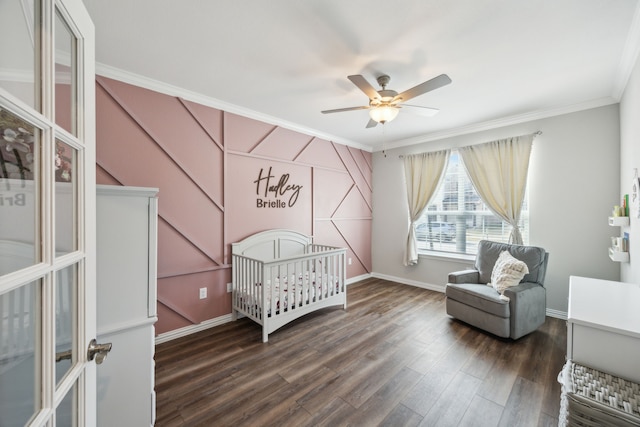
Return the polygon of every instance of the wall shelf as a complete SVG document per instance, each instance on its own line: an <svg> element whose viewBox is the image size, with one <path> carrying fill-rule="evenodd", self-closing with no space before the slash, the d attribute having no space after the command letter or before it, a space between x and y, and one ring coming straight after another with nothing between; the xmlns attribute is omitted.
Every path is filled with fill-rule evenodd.
<svg viewBox="0 0 640 427"><path fill-rule="evenodd" d="M619 251L614 250L613 248L609 248L609 256L612 261L619 262L629 262L629 252Z"/></svg>
<svg viewBox="0 0 640 427"><path fill-rule="evenodd" d="M608 222L610 226L629 226L630 222L629 217L625 216L619 216L617 217L610 217L608 218Z"/></svg>

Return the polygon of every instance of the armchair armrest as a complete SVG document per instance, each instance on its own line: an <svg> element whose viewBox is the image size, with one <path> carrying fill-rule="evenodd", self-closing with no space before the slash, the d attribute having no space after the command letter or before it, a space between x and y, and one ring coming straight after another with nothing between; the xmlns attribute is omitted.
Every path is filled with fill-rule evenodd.
<svg viewBox="0 0 640 427"><path fill-rule="evenodd" d="M510 299L509 303L510 307L510 337L515 340L531 332L544 323L546 314L546 292L544 287L536 283L528 282L523 282L514 287L507 288L504 293Z"/></svg>
<svg viewBox="0 0 640 427"><path fill-rule="evenodd" d="M453 284L468 283L479 283L479 271L474 269L470 269L468 270L464 270L450 273L448 276L448 282Z"/></svg>

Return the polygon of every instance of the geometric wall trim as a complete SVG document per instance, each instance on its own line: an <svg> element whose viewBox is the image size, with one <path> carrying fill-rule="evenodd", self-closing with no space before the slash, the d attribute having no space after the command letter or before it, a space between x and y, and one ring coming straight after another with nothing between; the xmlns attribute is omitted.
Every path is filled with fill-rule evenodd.
<svg viewBox="0 0 640 427"><path fill-rule="evenodd" d="M150 187L158 188L158 320L155 333L162 334L228 315L231 311L230 294L225 291L231 277L229 255L231 243L254 233L272 228L288 228L313 235L315 243L345 247L351 262L347 268L347 278L371 273L371 224L372 160L371 153L168 95L103 77L96 76L96 179L99 184ZM208 298L200 300L198 294L201 287L207 287Z"/></svg>
<svg viewBox="0 0 640 427"><path fill-rule="evenodd" d="M296 158L296 162L315 166L317 168L325 168L334 170L338 169L346 172L346 169L339 156L335 148L332 144L325 140L317 138L313 138L310 142Z"/></svg>
<svg viewBox="0 0 640 427"><path fill-rule="evenodd" d="M206 254L207 253L199 248L177 230L169 225L165 220L161 219L158 222L158 278L174 276L191 272L208 270L223 264L222 255L216 260Z"/></svg>
<svg viewBox="0 0 640 427"><path fill-rule="evenodd" d="M227 150L248 153L273 131L278 127L254 120L247 122L246 118L232 113L224 113L223 124L224 132L223 143Z"/></svg>
<svg viewBox="0 0 640 427"><path fill-rule="evenodd" d="M335 219L331 221L344 239L347 247L349 247L354 255L364 268L365 272L370 272L372 263L371 256L371 242L370 240L371 220L363 220Z"/></svg>
<svg viewBox="0 0 640 427"><path fill-rule="evenodd" d="M313 174L315 218L331 218L342 204L349 193L355 186L353 181L349 174L320 168L313 168ZM369 209L369 216L372 214Z"/></svg>
<svg viewBox="0 0 640 427"><path fill-rule="evenodd" d="M372 209L372 198L371 175L371 171L362 167L367 164L363 160L363 156L354 156L353 150L346 146L337 144L333 144L342 162L352 178L363 198L366 204Z"/></svg>
<svg viewBox="0 0 640 427"><path fill-rule="evenodd" d="M372 153L356 149L352 147L347 147L347 148L351 155L355 164L360 172L360 176L364 179L368 186L369 190L372 190Z"/></svg>
<svg viewBox="0 0 640 427"><path fill-rule="evenodd" d="M251 154L258 156L263 156L285 160L293 161L296 157L311 141L313 137L286 129L277 127L274 131L270 133L263 139L251 150Z"/></svg>
<svg viewBox="0 0 640 427"><path fill-rule="evenodd" d="M371 208L366 204L361 194L355 186L353 186L333 215L333 218L345 218L343 219L352 218L371 218L372 216Z"/></svg>
<svg viewBox="0 0 640 427"><path fill-rule="evenodd" d="M180 100L188 111L192 114L194 118L207 133L214 142L221 147L224 142L222 138L223 126L223 111L182 99Z"/></svg>

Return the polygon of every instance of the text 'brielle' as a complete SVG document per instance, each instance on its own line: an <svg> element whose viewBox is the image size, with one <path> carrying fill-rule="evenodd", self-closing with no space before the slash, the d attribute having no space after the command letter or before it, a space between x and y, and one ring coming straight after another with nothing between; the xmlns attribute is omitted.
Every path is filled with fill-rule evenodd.
<svg viewBox="0 0 640 427"><path fill-rule="evenodd" d="M26 206L26 194L22 193L17 193L10 195L5 195L0 192L0 206Z"/></svg>

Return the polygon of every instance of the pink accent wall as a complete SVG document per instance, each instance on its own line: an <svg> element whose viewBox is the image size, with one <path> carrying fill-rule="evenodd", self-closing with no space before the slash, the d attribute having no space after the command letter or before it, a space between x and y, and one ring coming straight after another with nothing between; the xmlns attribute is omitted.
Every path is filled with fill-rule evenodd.
<svg viewBox="0 0 640 427"><path fill-rule="evenodd" d="M273 228L287 228L313 235L316 243L346 247L352 262L347 271L348 278L371 272L371 185L372 161L370 153L181 99L98 76L96 85L97 113L97 183L102 184L159 187L158 256L158 334L199 323L231 312L231 300L225 286L230 280L230 244L254 233ZM197 290L208 287L208 298L200 301Z"/></svg>

